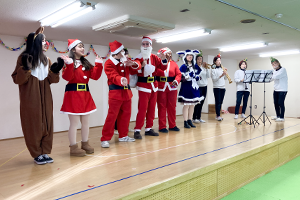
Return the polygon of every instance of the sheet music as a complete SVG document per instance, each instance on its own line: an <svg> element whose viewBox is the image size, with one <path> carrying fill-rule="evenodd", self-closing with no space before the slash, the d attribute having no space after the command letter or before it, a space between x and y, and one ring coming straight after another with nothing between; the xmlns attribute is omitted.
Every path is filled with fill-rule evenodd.
<svg viewBox="0 0 300 200"><path fill-rule="evenodd" d="M273 70L246 70L245 72L244 83L257 82L270 82L273 75Z"/></svg>

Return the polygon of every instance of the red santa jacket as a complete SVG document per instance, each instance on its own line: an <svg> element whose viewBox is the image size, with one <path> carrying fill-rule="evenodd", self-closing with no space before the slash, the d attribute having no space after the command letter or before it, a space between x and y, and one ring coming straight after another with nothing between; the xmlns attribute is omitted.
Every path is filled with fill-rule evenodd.
<svg viewBox="0 0 300 200"><path fill-rule="evenodd" d="M157 70L158 84L158 91L165 91L165 90L168 86L169 90L177 90L177 87L181 80L181 75L182 77L181 71L180 71L178 66L177 63L172 60L171 60L168 62L167 69L163 71L164 70L159 69ZM168 77L174 77L177 82L177 86L172 86L172 83L173 81L166 82L166 81Z"/></svg>
<svg viewBox="0 0 300 200"><path fill-rule="evenodd" d="M155 66L155 71L150 75L146 77L152 77L157 76L157 69L165 70L167 67L167 62L165 63L157 56L153 54L151 54L150 59L147 60L147 64L151 64L151 65ZM139 82L138 80L137 85L137 89L144 92L151 93L151 91L152 89L155 93L157 90L158 85L157 81L151 82L152 83L143 82ZM142 63L144 60L142 56L142 54L139 54L134 60L137 64ZM138 77L145 77L144 72L144 68L142 68L142 69L138 71Z"/></svg>
<svg viewBox="0 0 300 200"><path fill-rule="evenodd" d="M106 61L104 66L104 70L107 76L108 80L107 82L109 87L117 86L118 87L124 87L121 83L121 78L123 77L127 78L129 84L129 74L137 74L137 71L141 69L141 64L137 62L138 66L138 67L131 66L131 67L126 66L121 62L120 62L111 56L110 57L110 58ZM121 100L125 101L131 99L133 95L130 89L110 89L109 92L109 98L112 99Z"/></svg>

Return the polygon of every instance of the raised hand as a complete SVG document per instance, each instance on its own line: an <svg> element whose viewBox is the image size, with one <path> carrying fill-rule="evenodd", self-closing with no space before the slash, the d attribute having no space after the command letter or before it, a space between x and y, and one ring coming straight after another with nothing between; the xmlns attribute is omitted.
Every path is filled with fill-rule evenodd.
<svg viewBox="0 0 300 200"><path fill-rule="evenodd" d="M195 76L196 81L200 80L200 78L197 74L197 76Z"/></svg>
<svg viewBox="0 0 300 200"><path fill-rule="evenodd" d="M58 57L57 60L57 62L53 63L50 68L50 70L54 73L59 73L59 72L62 68L64 65L64 60L60 57Z"/></svg>
<svg viewBox="0 0 300 200"><path fill-rule="evenodd" d="M23 54L22 59L22 63L24 71L25 70L30 70L32 67L32 63L33 57L31 55L27 54Z"/></svg>
<svg viewBox="0 0 300 200"><path fill-rule="evenodd" d="M103 62L103 60L101 56L100 58L97 54L96 59L97 60L99 60Z"/></svg>
<svg viewBox="0 0 300 200"><path fill-rule="evenodd" d="M71 58L68 57L70 56L61 55L61 57L64 61L65 63L69 64L73 62L73 59Z"/></svg>

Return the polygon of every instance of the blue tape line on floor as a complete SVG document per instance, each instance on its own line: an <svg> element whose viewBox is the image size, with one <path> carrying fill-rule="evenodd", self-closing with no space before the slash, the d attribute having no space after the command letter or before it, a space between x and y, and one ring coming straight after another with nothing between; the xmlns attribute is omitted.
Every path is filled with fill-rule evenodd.
<svg viewBox="0 0 300 200"><path fill-rule="evenodd" d="M56 199L57 200L63 199L69 197L85 192L102 187L107 185L131 178L137 176L159 169L172 165L188 160L211 153L234 146L259 138L276 132L296 126L300 125L298 124L292 126L278 130L265 134L258 136L254 138L242 141L231 145L210 151L203 153L181 160L168 164L152 169L136 174L120 179L107 183L84 190Z"/></svg>

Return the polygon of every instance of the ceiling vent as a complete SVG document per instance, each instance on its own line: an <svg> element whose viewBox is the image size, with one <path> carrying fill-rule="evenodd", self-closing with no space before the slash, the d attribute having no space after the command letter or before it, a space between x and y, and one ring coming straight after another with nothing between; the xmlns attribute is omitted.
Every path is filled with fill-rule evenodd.
<svg viewBox="0 0 300 200"><path fill-rule="evenodd" d="M112 33L117 34L129 36L133 37L137 37L144 36L156 33L162 31L170 30L175 28L175 25L173 24L168 23L154 20L146 18L134 16L132 15L125 15L99 24L92 27L93 30L98 31L103 31Z"/></svg>

